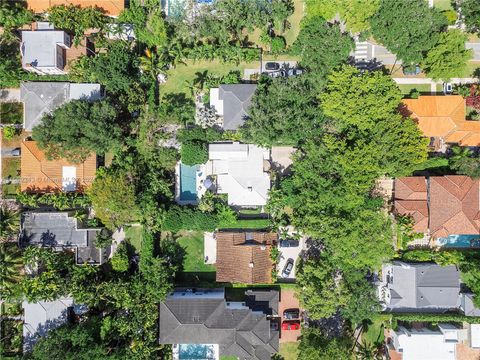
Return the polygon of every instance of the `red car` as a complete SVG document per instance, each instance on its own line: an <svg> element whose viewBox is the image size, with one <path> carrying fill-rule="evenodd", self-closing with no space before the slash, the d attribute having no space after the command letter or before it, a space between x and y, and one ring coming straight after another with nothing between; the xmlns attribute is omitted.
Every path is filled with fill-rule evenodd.
<svg viewBox="0 0 480 360"><path fill-rule="evenodd" d="M299 330L300 328L300 322L298 321L283 321L282 326L282 330Z"/></svg>

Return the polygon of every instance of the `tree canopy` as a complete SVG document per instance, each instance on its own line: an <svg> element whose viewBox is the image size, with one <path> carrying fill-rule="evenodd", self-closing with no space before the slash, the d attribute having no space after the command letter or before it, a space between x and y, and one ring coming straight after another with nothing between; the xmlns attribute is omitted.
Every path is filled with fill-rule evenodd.
<svg viewBox="0 0 480 360"><path fill-rule="evenodd" d="M440 34L440 37L438 43L428 51L427 55L422 63L422 67L429 77L435 80L441 80L448 81L454 77L462 77L467 67L467 62L473 58L473 49L465 49L465 44L469 37L459 29L453 29Z"/></svg>
<svg viewBox="0 0 480 360"><path fill-rule="evenodd" d="M11 1L7 0L0 0L0 26L3 27L6 32L8 32L25 24L32 22L34 19L34 15L31 10L27 10L25 6L20 2Z"/></svg>
<svg viewBox="0 0 480 360"><path fill-rule="evenodd" d="M241 131L244 138L248 141L267 146L278 145L296 145L308 137L312 138L316 136L320 130L322 121L322 115L315 94L314 87L306 76L280 78L262 82L258 87L253 99L249 112L249 118Z"/></svg>
<svg viewBox="0 0 480 360"><path fill-rule="evenodd" d="M381 0L379 9L374 16L370 20L372 32L375 39L384 45L400 59L405 65L412 64L417 64L421 62L427 53L438 41L441 32L447 25L447 19L435 8L430 8L427 1L423 0L406 0L402 1L392 0Z"/></svg>
<svg viewBox="0 0 480 360"><path fill-rule="evenodd" d="M348 34L342 33L338 24L329 24L322 18L317 16L304 20L299 34L291 48L292 53L301 57L300 65L307 69L321 81L326 77L330 70L346 62L350 53L353 49L354 43Z"/></svg>
<svg viewBox="0 0 480 360"><path fill-rule="evenodd" d="M464 22L466 26L467 31L472 32L480 32L480 3L476 0L463 0L461 4L461 13L464 17Z"/></svg>
<svg viewBox="0 0 480 360"><path fill-rule="evenodd" d="M33 138L37 141L40 148L45 151L46 155L51 158L65 158L74 162L82 162L93 152L101 154L118 148L123 130L119 127L118 109L106 99L105 100L90 102L86 100L74 100L66 103L52 112L44 116L41 123L33 129Z"/></svg>
<svg viewBox="0 0 480 360"><path fill-rule="evenodd" d="M113 229L136 220L139 216L136 203L135 190L133 184L120 171L110 170L104 170L102 171L97 171L96 177L91 187L88 192L88 195L91 200L96 215L107 228Z"/></svg>
<svg viewBox="0 0 480 360"><path fill-rule="evenodd" d="M298 360L308 360L312 359L321 360L329 360L333 359L340 360L348 360L352 358L351 351L351 341L346 338L329 338L323 334L321 330L317 328L302 329L302 339L299 346Z"/></svg>

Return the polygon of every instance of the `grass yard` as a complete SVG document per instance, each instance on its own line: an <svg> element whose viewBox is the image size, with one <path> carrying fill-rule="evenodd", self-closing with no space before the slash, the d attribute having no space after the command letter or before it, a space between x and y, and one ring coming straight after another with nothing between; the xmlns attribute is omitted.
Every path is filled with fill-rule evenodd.
<svg viewBox="0 0 480 360"><path fill-rule="evenodd" d="M371 322L368 326L364 331L362 335L362 339L370 343L383 343L384 341L384 324L385 320L379 317L377 318L373 318L373 319L369 321Z"/></svg>
<svg viewBox="0 0 480 360"><path fill-rule="evenodd" d="M215 272L215 268L213 265L205 264L204 261L204 237L203 232L189 231L181 232L181 237L177 238L177 243L179 243L181 247L185 249L185 255L183 263L184 272Z"/></svg>
<svg viewBox="0 0 480 360"><path fill-rule="evenodd" d="M137 252L140 252L142 244L143 236L143 227L141 226L130 226L125 229L125 235L126 239L128 239L131 245L135 248Z"/></svg>
<svg viewBox="0 0 480 360"><path fill-rule="evenodd" d="M187 81L194 81L197 72L202 72L206 70L211 74L220 75L225 75L231 70L239 70L242 76L245 68L259 68L259 62L246 63L242 63L237 66L234 64L222 63L218 60L212 61L198 61L194 62L189 60L184 64L179 64L176 68L169 71L168 74L168 79L166 83L160 87L160 94L171 93L185 93L190 98L192 98L191 90L188 85Z"/></svg>
<svg viewBox="0 0 480 360"><path fill-rule="evenodd" d="M300 24L304 14L304 0L293 0L295 8L294 12L288 19L289 25L290 23L290 28L285 31L284 35L287 45L287 47L292 45L298 35L300 31Z"/></svg>
<svg viewBox="0 0 480 360"><path fill-rule="evenodd" d="M20 158L2 158L2 176L4 180L8 182L8 179L19 179L20 163ZM14 184L2 183L3 196L12 196L16 195L17 191L21 186L18 184Z"/></svg>
<svg viewBox="0 0 480 360"><path fill-rule="evenodd" d="M447 10L454 10L452 4L452 0L434 0L434 7L440 10L440 11Z"/></svg>
<svg viewBox="0 0 480 360"><path fill-rule="evenodd" d="M480 68L480 61L469 61L468 63L467 61L467 66L463 74L463 77L471 77L475 71L476 70Z"/></svg>
<svg viewBox="0 0 480 360"><path fill-rule="evenodd" d="M398 86L400 89L403 95L408 95L414 89L415 89L421 93L430 93L431 89L430 84L411 84L413 85L407 84L399 84Z"/></svg>
<svg viewBox="0 0 480 360"><path fill-rule="evenodd" d="M299 343L297 342L289 342L287 343L280 343L280 346L279 353L284 359L285 360L296 360L298 357L298 347Z"/></svg>

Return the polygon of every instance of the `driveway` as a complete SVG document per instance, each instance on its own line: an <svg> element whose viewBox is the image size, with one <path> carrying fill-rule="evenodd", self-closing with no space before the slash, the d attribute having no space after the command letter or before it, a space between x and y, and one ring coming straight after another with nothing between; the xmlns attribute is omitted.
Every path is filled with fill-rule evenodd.
<svg viewBox="0 0 480 360"><path fill-rule="evenodd" d="M295 247L282 247L281 248L279 244L280 256L280 260L277 266L278 274L279 279L289 257L294 260L294 265L292 270L288 277L289 278L281 278L284 279L295 279L296 267L299 256L302 251L306 247L304 238L301 238L299 242L299 246Z"/></svg>
<svg viewBox="0 0 480 360"><path fill-rule="evenodd" d="M205 264L216 264L216 241L215 236L213 232L204 232L204 260Z"/></svg>
<svg viewBox="0 0 480 360"><path fill-rule="evenodd" d="M298 299L296 298L294 289L281 289L281 295L279 305L279 315L281 318L282 323L283 321L283 314L284 310L289 309L295 309L300 308L300 304ZM299 338L301 334L301 330L287 330L283 331L280 325L280 343L291 342L296 342ZM301 327L303 324L301 320Z"/></svg>
<svg viewBox="0 0 480 360"><path fill-rule="evenodd" d="M473 56L473 61L480 61L480 43L467 42L465 45L467 49L472 49L474 53Z"/></svg>
<svg viewBox="0 0 480 360"><path fill-rule="evenodd" d="M295 151L295 148L288 146L273 146L271 150L271 157L272 167L278 172L282 175L287 175L293 162L292 157Z"/></svg>

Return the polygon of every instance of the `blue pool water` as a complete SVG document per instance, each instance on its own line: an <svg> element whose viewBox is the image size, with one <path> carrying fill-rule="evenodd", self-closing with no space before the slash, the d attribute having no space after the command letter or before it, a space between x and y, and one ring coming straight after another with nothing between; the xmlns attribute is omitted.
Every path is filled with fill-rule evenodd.
<svg viewBox="0 0 480 360"><path fill-rule="evenodd" d="M451 235L445 238L440 238L436 240L437 245L449 248L480 248L480 235Z"/></svg>
<svg viewBox="0 0 480 360"><path fill-rule="evenodd" d="M198 344L179 344L179 360L215 360L214 350L212 345Z"/></svg>
<svg viewBox="0 0 480 360"><path fill-rule="evenodd" d="M197 200L196 183L196 178L197 166L188 166L180 163L180 200L185 201L193 201Z"/></svg>

